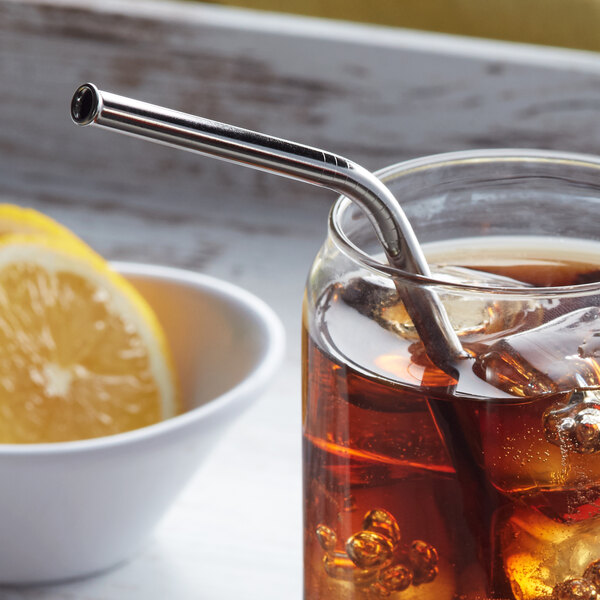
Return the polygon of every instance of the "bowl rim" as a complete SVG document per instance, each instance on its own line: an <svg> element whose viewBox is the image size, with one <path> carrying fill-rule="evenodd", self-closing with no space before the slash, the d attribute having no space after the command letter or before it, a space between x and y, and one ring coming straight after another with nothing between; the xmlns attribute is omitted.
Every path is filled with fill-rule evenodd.
<svg viewBox="0 0 600 600"><path fill-rule="evenodd" d="M33 457L40 456L72 455L105 450L122 449L161 438L176 435L192 427L199 421L222 415L232 410L265 386L269 382L283 358L285 346L285 333L282 323L271 307L252 293L232 283L209 275L175 267L125 261L111 261L111 265L123 276L136 276L177 282L210 291L213 296L220 296L248 310L256 318L266 342L251 372L233 387L202 405L158 423L127 432L83 440L33 444L0 444L0 458L11 456Z"/></svg>

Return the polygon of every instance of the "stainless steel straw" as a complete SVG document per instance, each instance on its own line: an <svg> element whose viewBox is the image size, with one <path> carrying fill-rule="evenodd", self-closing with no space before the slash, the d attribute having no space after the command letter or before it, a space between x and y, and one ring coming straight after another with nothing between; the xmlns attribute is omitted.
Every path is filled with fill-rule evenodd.
<svg viewBox="0 0 600 600"><path fill-rule="evenodd" d="M167 145L229 161L330 189L350 198L362 208L372 224L392 266L401 270L426 276L430 275L429 268L411 226L396 199L386 186L369 171L347 159L329 152L277 138L99 90L95 85L88 83L76 89L71 104L71 117L76 124L84 126L92 124ZM465 353L438 297L432 290L425 287L405 286L396 281L396 285L431 360L443 370L455 374L454 366L457 360L465 357Z"/></svg>

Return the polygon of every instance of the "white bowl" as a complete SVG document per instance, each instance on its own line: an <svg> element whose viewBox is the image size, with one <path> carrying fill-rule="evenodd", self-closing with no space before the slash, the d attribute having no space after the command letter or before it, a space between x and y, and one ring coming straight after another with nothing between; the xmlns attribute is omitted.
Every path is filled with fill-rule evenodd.
<svg viewBox="0 0 600 600"><path fill-rule="evenodd" d="M107 569L130 557L141 547L153 528L226 428L265 388L282 358L284 344L283 327L270 308L248 292L214 278L177 269L119 262L116 267L138 288L155 310L170 341L180 379L186 412L164 422L127 433L84 441L33 445L0 445L0 541L0 582L17 584L49 582L79 577Z"/></svg>

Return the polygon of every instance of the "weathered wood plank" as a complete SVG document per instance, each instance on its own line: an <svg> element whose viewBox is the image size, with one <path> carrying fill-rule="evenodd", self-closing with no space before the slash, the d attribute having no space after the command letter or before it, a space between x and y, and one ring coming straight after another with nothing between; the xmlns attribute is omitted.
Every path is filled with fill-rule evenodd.
<svg viewBox="0 0 600 600"><path fill-rule="evenodd" d="M276 218L281 202L322 202L327 193L228 165L92 130L81 131L70 124L67 113L68 98L77 84L90 79L105 89L330 149L374 168L412 156L472 147L503 146L556 148L588 152L597 152L600 124L596 116L600 83L599 57L590 54L524 51L526 63L507 45L461 41L394 30L334 24L301 19L286 27L284 19L204 6L130 2L55 2L0 0L0 192L65 203L89 201L102 210L115 209L127 197L127 211L150 205L165 214L177 213L178 208L195 206L198 214L239 213L249 198Z"/></svg>

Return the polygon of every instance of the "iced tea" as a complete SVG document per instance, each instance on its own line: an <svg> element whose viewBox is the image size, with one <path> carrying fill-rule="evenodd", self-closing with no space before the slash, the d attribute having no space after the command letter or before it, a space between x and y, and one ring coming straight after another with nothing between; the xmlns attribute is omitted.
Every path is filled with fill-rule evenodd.
<svg viewBox="0 0 600 600"><path fill-rule="evenodd" d="M474 294L461 298L443 298L460 339L471 356L459 373L447 374L431 364L393 286L349 272L326 287L311 308L305 308L303 335L304 399L303 403L305 600L372 600L381 598L436 600L564 600L600 597L600 394L600 365L600 286L587 285L583 294L548 296L522 293L505 300L502 294ZM443 245L431 248L427 254L434 271L447 281L478 281L490 286L533 288L593 284L600 281L600 244L565 242L558 248L552 239L488 239L464 253Z"/></svg>

